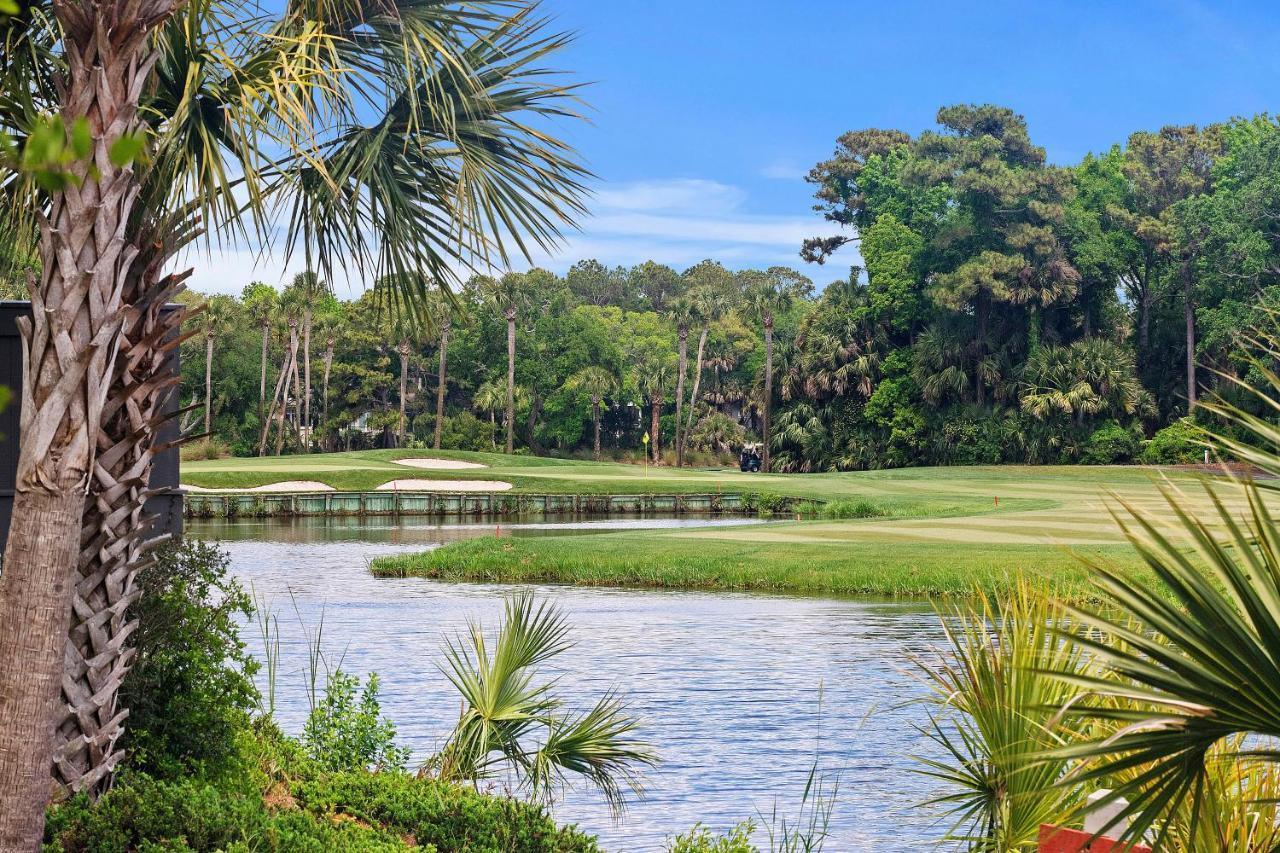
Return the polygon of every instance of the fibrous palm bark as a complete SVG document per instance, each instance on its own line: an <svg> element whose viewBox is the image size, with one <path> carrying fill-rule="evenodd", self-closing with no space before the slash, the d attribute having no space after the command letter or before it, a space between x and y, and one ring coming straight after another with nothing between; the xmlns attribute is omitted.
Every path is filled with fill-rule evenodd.
<svg viewBox="0 0 1280 853"><path fill-rule="evenodd" d="M0 850L38 849L42 834L69 623L81 543L80 533L89 481L96 472L98 436L113 379L125 315L124 290L139 250L124 238L139 188L132 166L115 164L110 152L118 140L139 130L138 100L156 55L147 55L148 34L174 11L173 0L98 0L92 3L61 0L54 8L64 33L65 76L61 112L69 124L84 119L92 135L91 160L72 166L77 179L50 194L48 213L41 221L41 281L32 289L32 318L20 324L25 370L18 465L12 521L0 587L0 719Z"/></svg>
<svg viewBox="0 0 1280 853"><path fill-rule="evenodd" d="M179 378L168 364L179 344L183 311L165 307L189 273L156 278L160 258L156 258L139 277L131 277L131 291L113 378L104 409L97 455L81 529L81 549L65 655L62 719L58 725L53 765L55 781L73 792L101 793L124 754L117 746L129 711L118 706L118 693L135 652L127 643L138 624L129 609L138 597L137 574L149 566L149 552L166 537L154 535L146 510L153 460L169 446L158 440L162 428L177 413L166 410Z"/></svg>
<svg viewBox="0 0 1280 853"><path fill-rule="evenodd" d="M515 401L514 397L515 375L516 329L517 309L513 306L507 306L504 312L507 323L507 339L508 361L505 417L506 435L505 453L509 454L513 453L514 443L514 423Z"/></svg>

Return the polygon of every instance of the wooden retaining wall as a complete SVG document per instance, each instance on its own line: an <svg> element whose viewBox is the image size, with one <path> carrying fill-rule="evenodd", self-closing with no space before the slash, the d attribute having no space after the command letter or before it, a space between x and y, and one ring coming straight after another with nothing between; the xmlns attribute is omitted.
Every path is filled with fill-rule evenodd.
<svg viewBox="0 0 1280 853"><path fill-rule="evenodd" d="M663 513L673 514L696 513L754 514L754 507L739 494L625 495L520 494L395 491L365 492L231 493L187 492L183 509L187 518L236 518L326 516L499 516L562 514L587 515Z"/></svg>

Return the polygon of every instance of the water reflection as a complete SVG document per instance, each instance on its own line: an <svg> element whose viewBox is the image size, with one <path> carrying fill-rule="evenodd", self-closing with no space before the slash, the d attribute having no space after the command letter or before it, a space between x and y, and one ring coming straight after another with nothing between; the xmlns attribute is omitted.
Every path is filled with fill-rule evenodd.
<svg viewBox="0 0 1280 853"><path fill-rule="evenodd" d="M795 813L818 737L824 766L841 771L841 797L834 813L831 851L922 849L939 828L913 805L927 796L930 783L911 771L910 755L932 751L914 727L923 721L923 708L908 701L923 692L905 670L910 653L925 653L942 638L928 606L760 595L541 586L537 592L558 602L568 615L578 645L558 661L563 694L587 704L613 686L624 690L663 762L648 774L648 795L615 824L600 798L589 791L570 792L556 810L558 818L597 832L608 850L661 850L664 839L701 821L719 830L771 810L776 799L781 814ZM517 586L442 583L424 579L374 579L365 569L370 558L475 535L493 535L493 525L443 525L354 520L195 522L188 527L193 535L223 540L236 574L272 603L281 620L283 660L277 688L278 717L287 731L299 731L307 710L303 678L306 650L304 628L322 624L329 656L357 675L377 670L384 682L384 709L397 723L402 739L420 759L436 749L458 713L456 696L438 668L441 639L463 628L468 616L496 625L504 598ZM504 527L503 534L544 535L548 530Z"/></svg>

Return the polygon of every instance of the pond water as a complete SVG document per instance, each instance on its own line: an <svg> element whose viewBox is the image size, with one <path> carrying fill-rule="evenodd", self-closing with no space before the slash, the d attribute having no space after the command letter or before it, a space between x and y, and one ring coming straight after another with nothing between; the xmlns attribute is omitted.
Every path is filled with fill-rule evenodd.
<svg viewBox="0 0 1280 853"><path fill-rule="evenodd" d="M717 830L773 813L794 820L815 754L823 770L839 774L839 794L831 819L827 851L921 850L942 831L934 817L915 806L931 794L933 783L918 774L911 755L932 754L931 743L915 729L927 719L917 700L925 690L910 676L910 655L927 653L942 642L937 620L927 605L747 594L537 586L536 593L557 603L568 616L576 646L555 661L561 694L584 706L614 687L622 691L662 763L646 773L647 793L616 822L599 796L590 790L571 791L554 807L557 818L599 834L606 849L624 851L661 850L666 839L700 821ZM283 658L277 680L277 717L286 731L299 732L308 710L305 686L307 635L323 622L323 644L329 660L360 676L375 670L382 680L383 709L419 762L438 747L459 713L457 695L438 668L441 644L474 617L496 627L504 598L521 586L443 583L420 578L376 579L366 571L369 559L495 532L495 525L332 519L188 523L189 534L221 542L230 553L234 573L278 614ZM637 519L502 526L501 535L537 535L625 526L751 522L686 518L678 520ZM261 650L256 630L244 632L256 654Z"/></svg>

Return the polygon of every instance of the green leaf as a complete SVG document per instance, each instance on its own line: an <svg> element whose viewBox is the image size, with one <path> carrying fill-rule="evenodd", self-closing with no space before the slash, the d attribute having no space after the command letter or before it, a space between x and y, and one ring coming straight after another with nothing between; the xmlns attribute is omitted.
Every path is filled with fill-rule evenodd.
<svg viewBox="0 0 1280 853"><path fill-rule="evenodd" d="M88 158L92 151L92 133L88 121L83 117L79 117L73 124L70 135L72 152L76 158L81 159Z"/></svg>
<svg viewBox="0 0 1280 853"><path fill-rule="evenodd" d="M139 132L134 134L123 136L115 141L111 146L109 152L109 159L112 164L118 167L122 167L136 160L143 148L143 135Z"/></svg>

